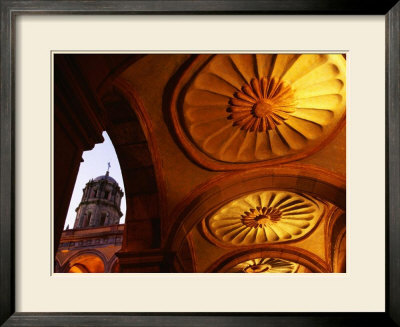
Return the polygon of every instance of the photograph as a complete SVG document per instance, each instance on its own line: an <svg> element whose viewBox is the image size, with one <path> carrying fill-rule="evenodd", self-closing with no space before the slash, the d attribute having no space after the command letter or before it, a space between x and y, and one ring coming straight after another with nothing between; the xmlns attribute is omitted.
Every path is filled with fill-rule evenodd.
<svg viewBox="0 0 400 327"><path fill-rule="evenodd" d="M86 1L2 0L0 33L2 42L0 77L0 326L50 326L259 327L272 326L315 327L369 325L400 326L400 198L400 0L371 3L304 0L183 0L179 1L97 0ZM373 257L373 267L365 268Z"/></svg>
<svg viewBox="0 0 400 327"><path fill-rule="evenodd" d="M52 130L53 200L53 273L346 273L346 54L329 52L255 53L246 52L192 53L65 52L53 51L52 58L53 126Z"/></svg>

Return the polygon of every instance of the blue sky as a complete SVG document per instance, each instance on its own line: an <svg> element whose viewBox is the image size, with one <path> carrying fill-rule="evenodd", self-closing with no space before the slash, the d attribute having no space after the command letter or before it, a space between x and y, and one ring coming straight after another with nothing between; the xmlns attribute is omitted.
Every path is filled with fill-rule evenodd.
<svg viewBox="0 0 400 327"><path fill-rule="evenodd" d="M107 163L110 162L111 166L109 172L111 177L112 177L116 180L123 191L125 190L124 187L121 171L116 153L111 141L107 133L103 131L104 142L96 145L92 150L84 152L82 157L84 161L81 162L77 178L73 192L64 228L68 225L71 229L74 224L76 216L75 210L79 205L82 195L82 191L89 180L105 174L107 170ZM119 222L124 223L125 219L126 206L125 195L121 202L121 210L124 215Z"/></svg>

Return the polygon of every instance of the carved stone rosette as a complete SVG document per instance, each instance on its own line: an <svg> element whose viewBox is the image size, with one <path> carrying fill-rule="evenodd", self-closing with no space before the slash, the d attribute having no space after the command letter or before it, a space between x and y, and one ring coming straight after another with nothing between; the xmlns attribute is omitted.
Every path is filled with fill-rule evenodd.
<svg viewBox="0 0 400 327"><path fill-rule="evenodd" d="M203 226L205 234L209 237L212 242L225 246L247 246L285 242L295 240L308 234L316 225L325 212L326 205L322 202L308 195L291 192L274 190L266 190L244 195L234 200L225 205L209 217L203 221Z"/></svg>
<svg viewBox="0 0 400 327"><path fill-rule="evenodd" d="M256 258L251 260L247 260L238 264L226 271L226 272L231 273L296 273L299 267L299 264L282 259L278 258Z"/></svg>
<svg viewBox="0 0 400 327"><path fill-rule="evenodd" d="M344 122L346 106L346 62L341 54L221 54L211 56L201 55L183 75L174 93L171 106L172 120L178 137L190 156L204 166L216 170L241 169L245 166L259 166L294 160L315 152L332 139Z"/></svg>

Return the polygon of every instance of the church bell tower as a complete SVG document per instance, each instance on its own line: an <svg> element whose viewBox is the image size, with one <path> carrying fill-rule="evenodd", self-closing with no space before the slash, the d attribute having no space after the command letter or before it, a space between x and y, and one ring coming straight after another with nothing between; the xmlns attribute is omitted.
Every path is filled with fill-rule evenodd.
<svg viewBox="0 0 400 327"><path fill-rule="evenodd" d="M118 184L109 174L109 170L107 170L106 174L90 180L85 186L80 204L76 209L77 214L74 225L74 229L86 228L113 225L119 224L120 219L123 215L120 209L121 200L124 194Z"/></svg>

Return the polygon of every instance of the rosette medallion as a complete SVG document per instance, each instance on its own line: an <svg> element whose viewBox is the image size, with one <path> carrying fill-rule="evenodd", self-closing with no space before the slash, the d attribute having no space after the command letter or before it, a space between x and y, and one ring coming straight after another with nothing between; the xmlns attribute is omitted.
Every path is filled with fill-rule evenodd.
<svg viewBox="0 0 400 327"><path fill-rule="evenodd" d="M231 273L296 273L299 267L299 264L282 259L278 258L257 258L255 259L249 260L242 262L238 264L226 271L226 272Z"/></svg>
<svg viewBox="0 0 400 327"><path fill-rule="evenodd" d="M309 233L318 222L324 213L325 205L320 201L312 197L307 195L284 191L267 190L245 195L234 200L225 205L207 219L205 219L204 223L206 234L218 242L230 246L244 246L282 242L293 240L297 239Z"/></svg>
<svg viewBox="0 0 400 327"><path fill-rule="evenodd" d="M197 59L205 61L198 70L190 69L184 74L178 87L172 105L173 122L186 137L178 136L186 148L194 145L195 150L189 149L192 156L206 166L218 169L218 164L222 165L238 163L258 165L293 160L316 151L333 137L344 121L346 106L346 62L341 54L220 54L209 57L201 56ZM199 159L195 151L200 151L207 158Z"/></svg>

